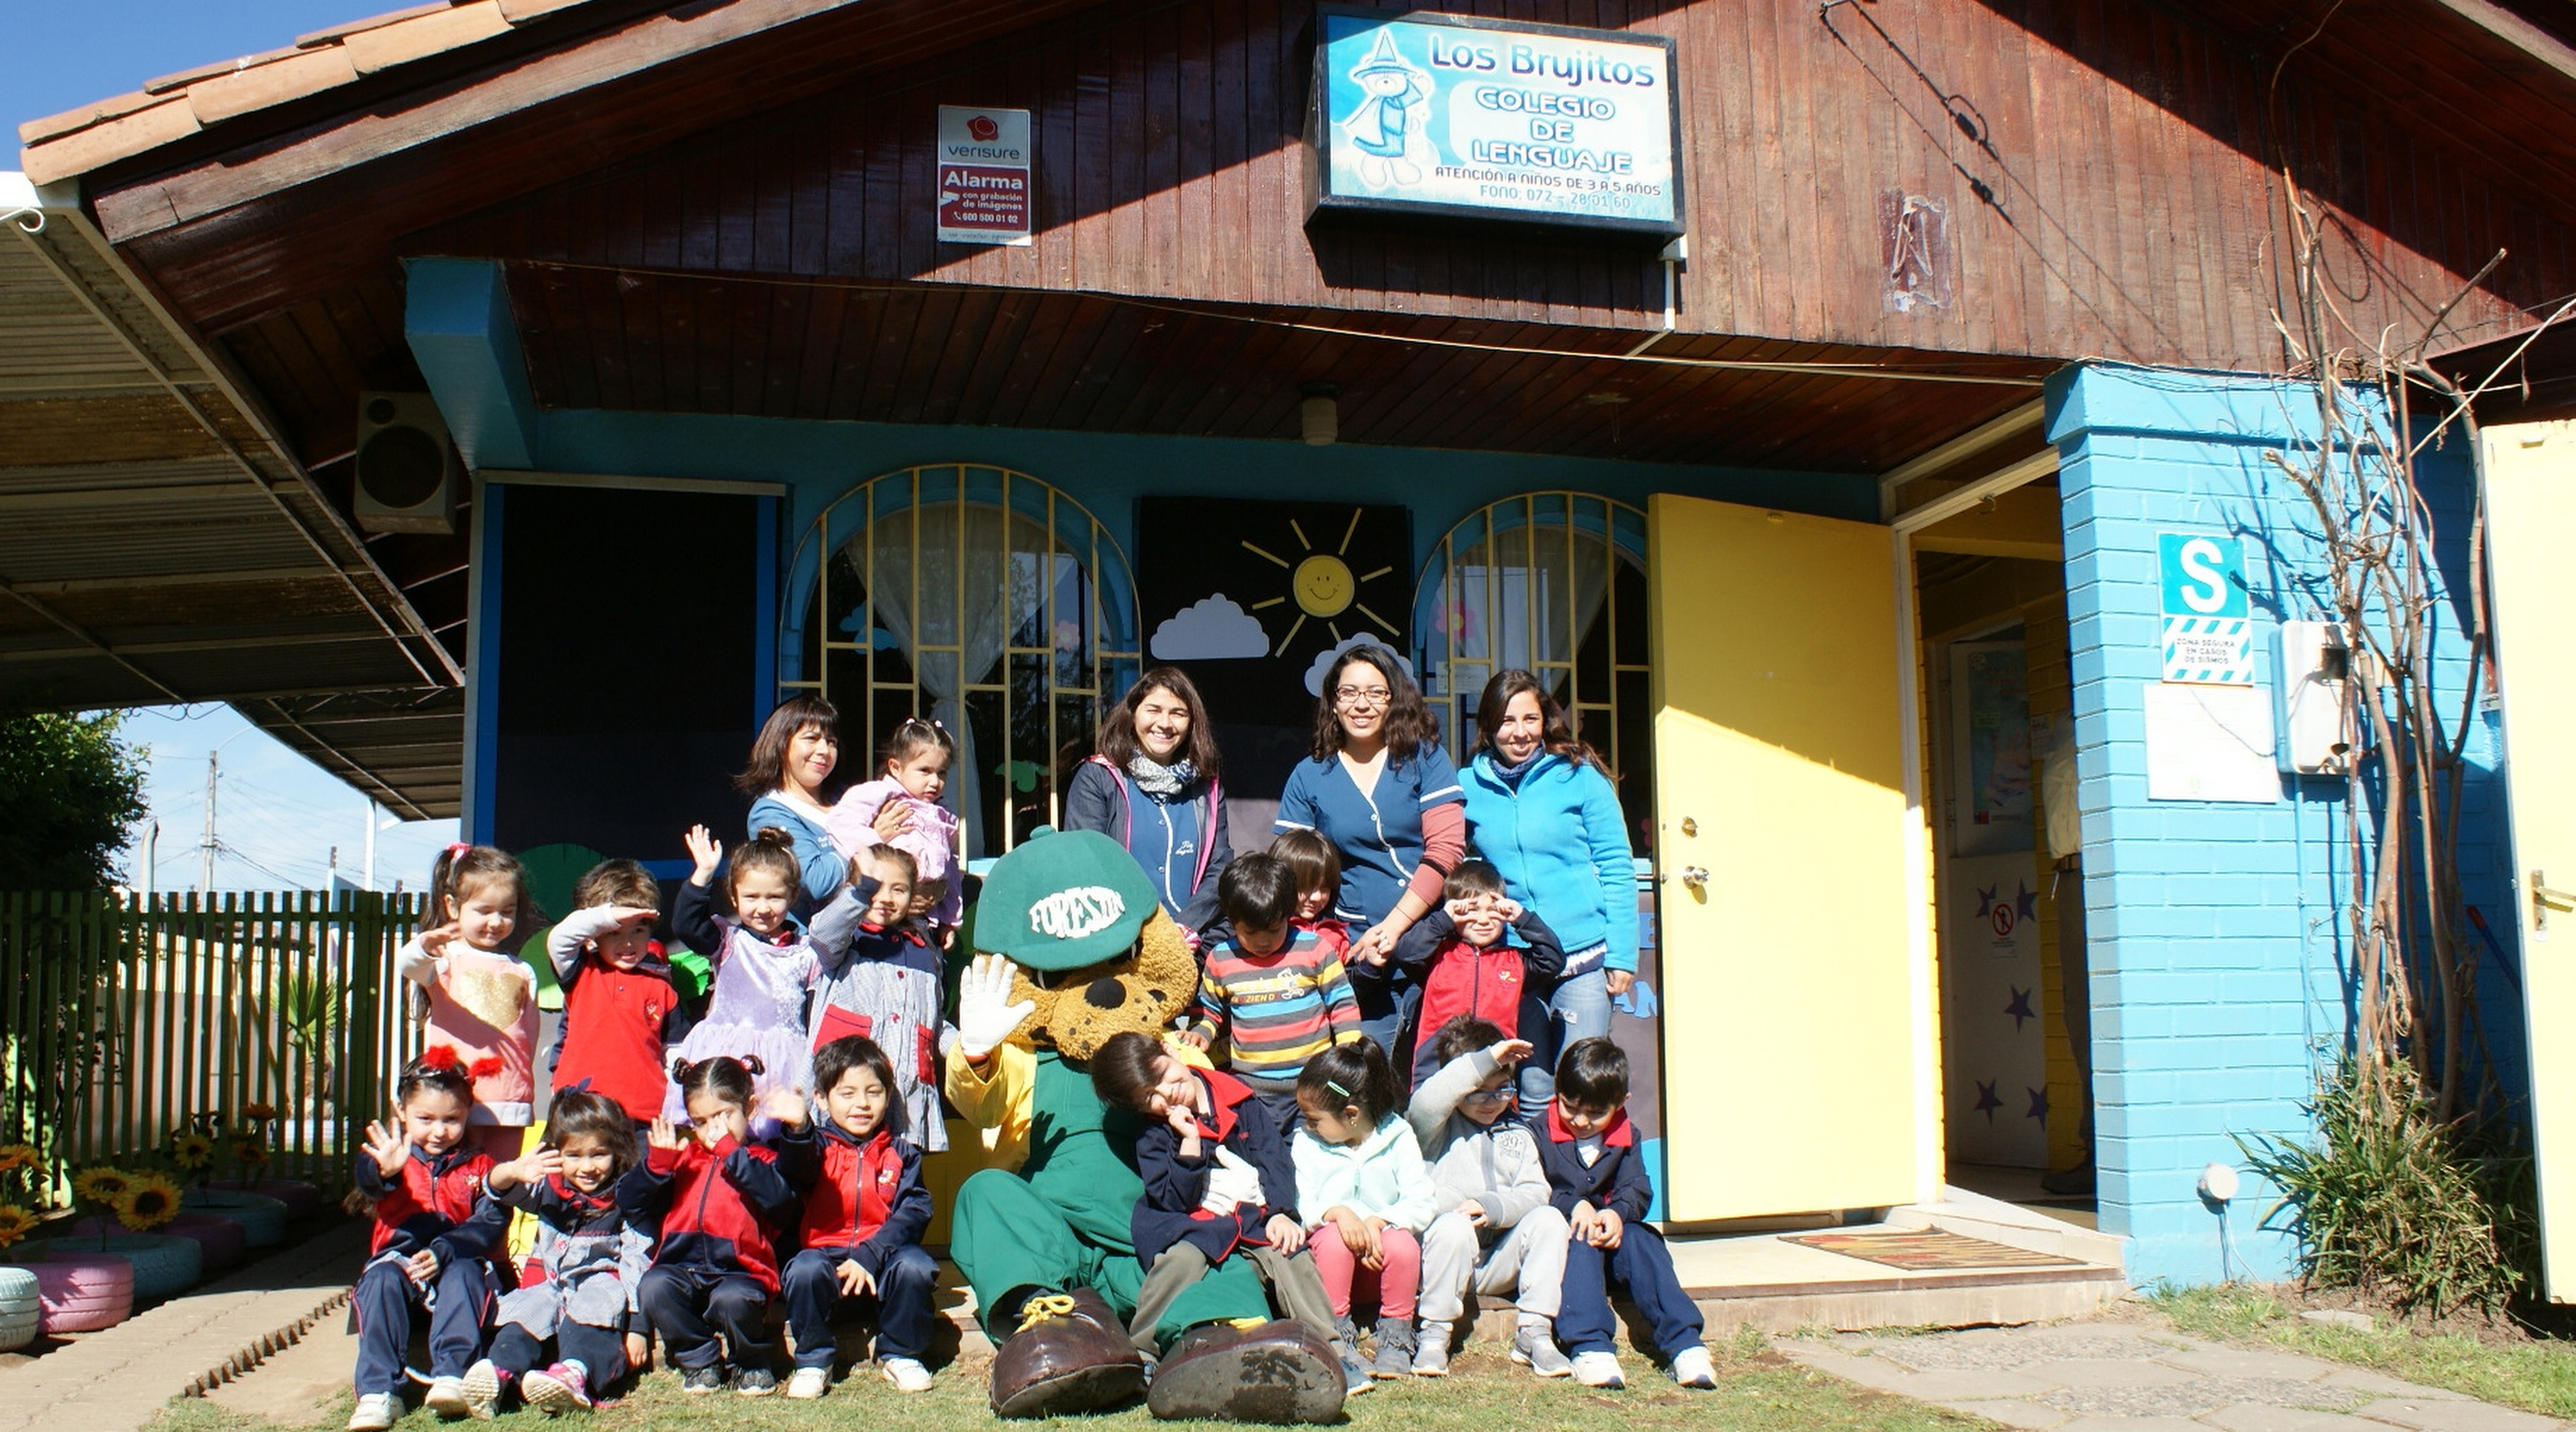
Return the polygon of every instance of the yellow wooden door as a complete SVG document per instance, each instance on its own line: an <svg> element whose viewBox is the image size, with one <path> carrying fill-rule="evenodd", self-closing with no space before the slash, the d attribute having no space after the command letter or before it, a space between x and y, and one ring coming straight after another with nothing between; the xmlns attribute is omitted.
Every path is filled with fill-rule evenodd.
<svg viewBox="0 0 2576 1432"><path fill-rule="evenodd" d="M2487 428L2484 484L2517 904L2546 1292L2556 1302L2576 1301L2576 1043L2555 1021L2576 1012L2576 908L2558 892L2576 891L2576 752L2566 737L2576 725L2576 663L2568 655L2567 621L2576 610L2576 565L2566 561L2565 535L2576 530L2576 423L2551 422Z"/></svg>
<svg viewBox="0 0 2576 1432"><path fill-rule="evenodd" d="M1664 1008L1668 1218L1683 1222L1899 1204L1916 1199L1928 1020L1914 922L1924 918L1920 823L1906 799L1894 547L1889 528L1658 494L1649 505L1658 880Z"/></svg>

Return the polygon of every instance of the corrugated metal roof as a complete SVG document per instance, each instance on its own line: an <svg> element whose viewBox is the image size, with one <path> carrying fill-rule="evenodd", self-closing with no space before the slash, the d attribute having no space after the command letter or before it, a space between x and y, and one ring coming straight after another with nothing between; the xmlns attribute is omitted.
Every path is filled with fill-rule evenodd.
<svg viewBox="0 0 2576 1432"><path fill-rule="evenodd" d="M181 701L225 701L397 811L420 818L455 813L462 739L462 673L356 534L284 448L249 398L141 290L69 196L40 195L15 173L0 177L0 447L0 705L69 708Z"/></svg>

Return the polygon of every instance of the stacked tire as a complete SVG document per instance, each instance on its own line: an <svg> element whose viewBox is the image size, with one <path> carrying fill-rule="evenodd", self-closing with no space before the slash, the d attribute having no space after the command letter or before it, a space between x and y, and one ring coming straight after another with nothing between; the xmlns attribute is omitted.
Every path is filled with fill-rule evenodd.
<svg viewBox="0 0 2576 1432"><path fill-rule="evenodd" d="M156 1234L126 1234L81 1240L58 1240L55 1246L59 1253L68 1241L73 1247L124 1258L131 1266L130 1291L133 1302L148 1302L175 1295L197 1284L203 1273L201 1246L187 1237Z"/></svg>
<svg viewBox="0 0 2576 1432"><path fill-rule="evenodd" d="M213 1215L236 1222L242 1226L244 1246L250 1250L273 1246L283 1241L287 1219L287 1205L278 1199L255 1193L208 1189L191 1189L182 1196L183 1210Z"/></svg>
<svg viewBox="0 0 2576 1432"><path fill-rule="evenodd" d="M276 1199L283 1204L290 1219L301 1219L323 1210L324 1197L320 1187L308 1181L289 1179L260 1179L256 1180L214 1180L205 1185L210 1191L252 1194Z"/></svg>
<svg viewBox="0 0 2576 1432"><path fill-rule="evenodd" d="M209 1213L182 1212L156 1231L163 1234L190 1240L199 1245L201 1274L211 1275L239 1263L245 1248L243 1223ZM111 1218L91 1217L78 1220L70 1226L69 1235L84 1238L125 1236L127 1229Z"/></svg>
<svg viewBox="0 0 2576 1432"><path fill-rule="evenodd" d="M38 1276L28 1267L0 1265L0 1352L14 1351L33 1343L41 1329L42 1312Z"/></svg>
<svg viewBox="0 0 2576 1432"><path fill-rule="evenodd" d="M123 1255L101 1252L76 1252L55 1249L42 1261L23 1265L36 1279L40 1307L39 1328L47 1336L100 1330L117 1325L131 1315L134 1293L134 1265Z"/></svg>

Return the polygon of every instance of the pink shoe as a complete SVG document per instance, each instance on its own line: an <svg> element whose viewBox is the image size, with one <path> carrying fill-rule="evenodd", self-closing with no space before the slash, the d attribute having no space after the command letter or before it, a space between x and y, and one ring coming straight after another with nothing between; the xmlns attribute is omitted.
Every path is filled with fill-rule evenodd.
<svg viewBox="0 0 2576 1432"><path fill-rule="evenodd" d="M579 1364L558 1361L542 1371L531 1370L522 1380L521 1391L525 1404L554 1415L593 1408L593 1401L587 1390L585 1369Z"/></svg>

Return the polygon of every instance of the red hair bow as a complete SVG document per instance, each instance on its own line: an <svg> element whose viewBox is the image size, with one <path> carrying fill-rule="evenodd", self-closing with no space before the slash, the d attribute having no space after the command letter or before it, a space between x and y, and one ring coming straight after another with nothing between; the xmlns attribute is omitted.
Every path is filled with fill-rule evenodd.
<svg viewBox="0 0 2576 1432"><path fill-rule="evenodd" d="M454 1045L441 1043L428 1046L422 1053L418 1062L424 1068L448 1071L463 1074L469 1073L465 1062Z"/></svg>

